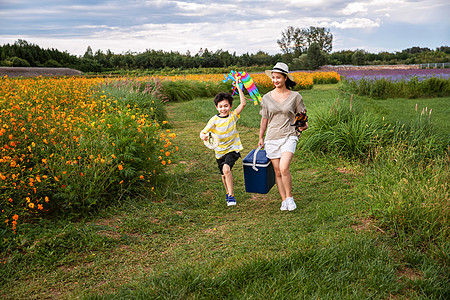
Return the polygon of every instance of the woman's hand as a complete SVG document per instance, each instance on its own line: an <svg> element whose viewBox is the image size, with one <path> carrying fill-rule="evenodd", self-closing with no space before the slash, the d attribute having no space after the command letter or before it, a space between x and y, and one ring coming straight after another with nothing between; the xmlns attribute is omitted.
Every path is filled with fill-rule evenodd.
<svg viewBox="0 0 450 300"><path fill-rule="evenodd" d="M299 127L299 129L301 132L309 128L308 125L308 121L307 123L306 121L305 126L301 127Z"/></svg>
<svg viewBox="0 0 450 300"><path fill-rule="evenodd" d="M262 138L260 138L258 143L258 147L264 148L262 147L264 147L264 139Z"/></svg>

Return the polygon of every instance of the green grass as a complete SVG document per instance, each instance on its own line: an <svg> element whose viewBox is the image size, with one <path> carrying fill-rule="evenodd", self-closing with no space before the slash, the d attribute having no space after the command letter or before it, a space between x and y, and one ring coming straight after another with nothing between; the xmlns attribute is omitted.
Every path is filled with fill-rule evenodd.
<svg viewBox="0 0 450 300"><path fill-rule="evenodd" d="M362 102L367 108L369 110L377 113L384 117L386 121L392 123L398 121L402 123L406 123L415 119L417 115L421 113L424 108L426 108L428 112L427 116L429 116L429 112L432 108L431 119L432 129L434 133L445 138L450 142L450 124L449 120L450 110L450 97L409 99L401 98L379 99L372 99L368 97L354 97L355 102ZM417 113L415 109L417 103Z"/></svg>
<svg viewBox="0 0 450 300"><path fill-rule="evenodd" d="M450 295L448 261L448 244L442 244L442 259L429 254L426 248L403 248L393 234L380 225L371 211L371 202L364 187L370 183L371 174L364 164L334 156L297 152L292 164L293 189L298 208L292 212L279 211L281 200L275 187L266 195L245 193L242 163L238 162L233 169L237 207L227 207L224 198L224 190L217 169L213 152L205 147L197 135L215 111L211 97L184 102L168 104L167 112L180 150L169 169L156 187L156 193L122 201L121 205L109 208L96 217L80 223L54 222L43 221L30 227L31 232L22 238L20 252L11 254L0 268L0 297L7 299L81 298L86 299L356 299L445 299ZM259 121L258 108L249 103L238 122L238 127L244 147L244 155L257 146ZM344 97L331 84L301 92L313 123L315 111L329 107L338 97Z"/></svg>

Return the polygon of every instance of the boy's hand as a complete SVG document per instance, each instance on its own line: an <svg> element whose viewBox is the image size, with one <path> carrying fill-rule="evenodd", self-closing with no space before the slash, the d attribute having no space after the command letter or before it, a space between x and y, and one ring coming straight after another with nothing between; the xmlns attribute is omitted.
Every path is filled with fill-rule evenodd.
<svg viewBox="0 0 450 300"><path fill-rule="evenodd" d="M204 140L205 142L208 138L208 135L202 132L200 132L200 139Z"/></svg>

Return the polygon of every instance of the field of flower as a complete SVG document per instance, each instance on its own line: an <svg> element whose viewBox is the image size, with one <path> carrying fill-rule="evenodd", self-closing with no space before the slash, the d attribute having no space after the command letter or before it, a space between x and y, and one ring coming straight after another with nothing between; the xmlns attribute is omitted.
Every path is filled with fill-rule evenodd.
<svg viewBox="0 0 450 300"><path fill-rule="evenodd" d="M17 232L19 223L41 216L58 214L79 216L122 196L146 186L151 189L152 177L161 171L164 165L171 163L170 156L176 149L172 142L176 135L168 129L162 129L167 121L157 120L152 104L159 100L150 93L146 95L135 93L135 97L142 96L151 104L144 107L132 97L123 99L105 91L107 87L102 79L92 78L43 78L13 79L5 77L1 79L0 100L0 161L1 211L2 227Z"/></svg>
<svg viewBox="0 0 450 300"><path fill-rule="evenodd" d="M340 81L340 75L336 72L331 71L332 72L294 72L290 73L294 76L295 81L298 85L294 89L311 89L314 83L336 83ZM189 81L212 82L221 82L225 79L224 74L195 74L191 75L175 75L163 76L159 75L155 76L151 76L139 77L139 80L146 81L154 79L173 81ZM258 88L264 90L272 88L273 86L271 79L264 73L252 73L251 77Z"/></svg>
<svg viewBox="0 0 450 300"><path fill-rule="evenodd" d="M337 70L338 74L348 79L359 80L362 78L375 80L376 79L382 79L380 78L388 79L395 82L398 81L408 81L412 78L416 76L419 81L423 81L425 79L433 77L437 78L448 79L450 76L450 69L446 68L436 69L402 69L393 68L389 69L363 69Z"/></svg>
<svg viewBox="0 0 450 300"><path fill-rule="evenodd" d="M366 95L371 97L380 99L393 98L407 98L432 97L444 97L450 95L450 69L400 69L361 69L339 70L340 74L343 78L341 87L345 90L362 96Z"/></svg>

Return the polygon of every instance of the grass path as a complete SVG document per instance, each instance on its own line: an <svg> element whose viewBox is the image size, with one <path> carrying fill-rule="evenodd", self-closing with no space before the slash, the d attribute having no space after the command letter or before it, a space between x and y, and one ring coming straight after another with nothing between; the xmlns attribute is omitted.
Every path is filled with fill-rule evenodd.
<svg viewBox="0 0 450 300"><path fill-rule="evenodd" d="M388 244L364 212L364 198L355 193L353 188L361 174L358 166L336 159L296 154L291 168L294 194L298 208L291 212L279 211L280 201L276 186L266 195L245 193L242 162L238 161L233 169L237 207L227 207L224 198L224 190L217 169L213 152L205 147L198 137L200 131L206 123L197 113L199 107L212 107L211 99L197 99L187 103L177 103L168 105L168 114L180 151L176 154L162 185L157 188L158 194L150 198L144 197L107 210L102 217L87 223L64 224L44 238L49 247L33 254L40 261L21 271L17 270L17 281L8 284L0 295L8 299L51 299L55 298L116 299L128 298L151 299L221 299L226 298L251 299L297 299L301 298L344 299L386 299L393 295L399 298L414 298L416 291L407 288L408 272L399 272L399 265ZM243 156L256 146L258 129L238 125L244 147ZM60 244L70 239L66 247Z"/></svg>

